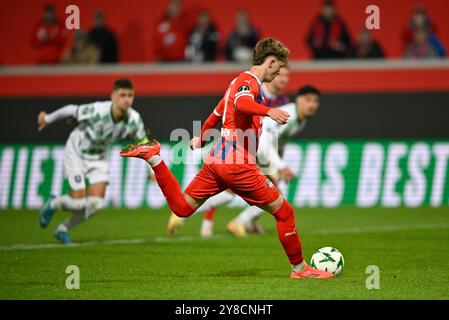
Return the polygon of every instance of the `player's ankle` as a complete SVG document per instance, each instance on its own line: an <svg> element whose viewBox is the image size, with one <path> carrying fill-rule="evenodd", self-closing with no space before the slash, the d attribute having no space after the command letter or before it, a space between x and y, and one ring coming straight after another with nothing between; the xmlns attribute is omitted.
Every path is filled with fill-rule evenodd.
<svg viewBox="0 0 449 320"><path fill-rule="evenodd" d="M247 229L249 229L250 225L251 225L249 220L244 217L239 216L237 217L233 220L236 224L242 225Z"/></svg>
<svg viewBox="0 0 449 320"><path fill-rule="evenodd" d="M58 209L58 198L53 198L55 199L51 199L49 202L49 204L50 208L54 209Z"/></svg>
<svg viewBox="0 0 449 320"><path fill-rule="evenodd" d="M68 232L68 229L66 225L65 224L61 224L56 228L56 232Z"/></svg>
<svg viewBox="0 0 449 320"><path fill-rule="evenodd" d="M154 167L161 163L162 161L162 159L160 155L154 155L152 156L148 159L147 160L148 164L152 167Z"/></svg>
<svg viewBox="0 0 449 320"><path fill-rule="evenodd" d="M213 220L209 219L203 219L202 224L203 227L213 227L214 223Z"/></svg>
<svg viewBox="0 0 449 320"><path fill-rule="evenodd" d="M303 261L299 264L295 265L292 266L292 270L295 272L302 272L304 269L306 265L305 261Z"/></svg>

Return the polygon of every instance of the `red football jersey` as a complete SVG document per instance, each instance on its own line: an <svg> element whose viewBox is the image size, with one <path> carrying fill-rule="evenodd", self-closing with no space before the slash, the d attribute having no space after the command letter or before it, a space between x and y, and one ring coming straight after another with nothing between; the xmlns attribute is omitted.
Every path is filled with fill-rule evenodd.
<svg viewBox="0 0 449 320"><path fill-rule="evenodd" d="M242 73L232 81L227 90L224 97L214 110L215 115L222 117L222 127L221 132L222 140L214 149L217 153L219 148L223 148L227 149L225 145L229 145L229 141L233 141L231 149L243 155L245 162L249 160L255 161L255 159L259 137L261 133L263 116L244 114L236 110L236 104L239 98L246 96L252 98L256 103L264 104L264 98L260 87L261 81L255 75L248 71Z"/></svg>
<svg viewBox="0 0 449 320"><path fill-rule="evenodd" d="M257 132L260 131L262 124L262 116L257 116L245 115L235 111L235 106L238 99L243 96L251 96L257 103L264 104L264 98L260 89L261 82L255 75L248 71L245 71L232 81L227 90L224 97L217 106L214 111L215 115L222 116L222 127L226 129L233 130L237 129L246 130L251 128Z"/></svg>

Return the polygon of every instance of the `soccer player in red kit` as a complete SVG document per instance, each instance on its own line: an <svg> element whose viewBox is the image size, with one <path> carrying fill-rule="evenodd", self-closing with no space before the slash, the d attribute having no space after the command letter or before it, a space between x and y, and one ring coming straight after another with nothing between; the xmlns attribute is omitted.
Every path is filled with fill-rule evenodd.
<svg viewBox="0 0 449 320"><path fill-rule="evenodd" d="M270 82L277 76L281 67L286 64L290 50L277 40L270 37L258 42L254 50L251 70L242 73L231 82L223 98L206 121L202 129L201 136L191 139L191 148L197 148L205 145L208 130L222 121L221 136L211 149L201 169L183 193L178 182L160 156L160 144L156 141L143 145L130 145L119 154L124 157L136 157L146 160L153 169L158 184L167 200L170 209L179 217L187 217L193 214L198 207L210 197L227 189L231 190L251 205L255 205L272 214L276 221L278 236L292 266L291 278L332 278L332 273L315 269L305 263L303 258L301 243L296 228L293 208L280 194L278 190L256 165L256 156L258 141L262 128L262 117L268 116L282 125L287 122L289 114L283 110L264 106L260 86L263 81Z"/></svg>

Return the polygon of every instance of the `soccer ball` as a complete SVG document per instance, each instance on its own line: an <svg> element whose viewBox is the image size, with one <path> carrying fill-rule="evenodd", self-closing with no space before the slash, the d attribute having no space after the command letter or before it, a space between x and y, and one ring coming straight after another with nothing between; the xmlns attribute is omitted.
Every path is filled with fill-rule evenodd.
<svg viewBox="0 0 449 320"><path fill-rule="evenodd" d="M311 266L314 268L325 271L333 273L334 275L338 275L342 271L344 267L344 260L343 256L340 251L335 248L331 247L323 247L314 253L311 259Z"/></svg>

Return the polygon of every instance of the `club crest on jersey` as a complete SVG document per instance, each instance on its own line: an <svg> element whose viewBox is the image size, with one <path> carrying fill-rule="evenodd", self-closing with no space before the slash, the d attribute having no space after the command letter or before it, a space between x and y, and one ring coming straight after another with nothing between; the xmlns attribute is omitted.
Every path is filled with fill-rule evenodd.
<svg viewBox="0 0 449 320"><path fill-rule="evenodd" d="M250 90L249 86L244 85L238 88L238 92L249 91L250 91Z"/></svg>

